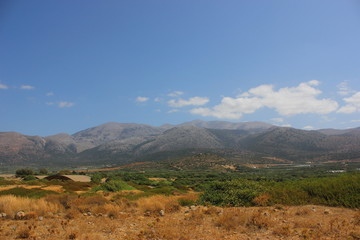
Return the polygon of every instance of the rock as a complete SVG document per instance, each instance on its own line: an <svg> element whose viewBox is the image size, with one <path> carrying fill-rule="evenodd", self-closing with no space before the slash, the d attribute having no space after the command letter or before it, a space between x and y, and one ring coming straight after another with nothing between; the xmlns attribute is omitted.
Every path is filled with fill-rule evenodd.
<svg viewBox="0 0 360 240"><path fill-rule="evenodd" d="M21 211L18 211L15 216L15 219L23 219L25 216L25 212Z"/></svg>
<svg viewBox="0 0 360 240"><path fill-rule="evenodd" d="M145 211L144 214L144 216L150 216L151 214L151 212L149 211Z"/></svg>
<svg viewBox="0 0 360 240"><path fill-rule="evenodd" d="M329 214L332 212L328 209L325 209L324 212L324 214L328 215Z"/></svg>
<svg viewBox="0 0 360 240"><path fill-rule="evenodd" d="M164 210L160 210L159 213L160 216L164 216L165 215L165 211Z"/></svg>
<svg viewBox="0 0 360 240"><path fill-rule="evenodd" d="M193 205L189 207L191 208L190 209L193 211L194 211L198 208L194 205Z"/></svg>
<svg viewBox="0 0 360 240"><path fill-rule="evenodd" d="M92 214L92 213L88 211L87 214L87 216L91 216Z"/></svg>
<svg viewBox="0 0 360 240"><path fill-rule="evenodd" d="M39 221L43 221L44 217L43 219L43 216L39 216L38 219Z"/></svg>
<svg viewBox="0 0 360 240"><path fill-rule="evenodd" d="M0 218L4 218L8 215L6 213L0 213Z"/></svg>

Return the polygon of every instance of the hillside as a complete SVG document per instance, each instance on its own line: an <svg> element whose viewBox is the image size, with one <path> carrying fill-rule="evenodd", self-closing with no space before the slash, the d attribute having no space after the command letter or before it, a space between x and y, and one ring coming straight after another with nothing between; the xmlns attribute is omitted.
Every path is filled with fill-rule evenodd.
<svg viewBox="0 0 360 240"><path fill-rule="evenodd" d="M359 128L343 130L326 130L308 131L293 128L277 127L269 124L256 122L234 123L219 121L212 121L208 122L198 120L174 126L166 125L159 127L140 124L124 123L108 123L81 131L71 135L63 133L46 137L28 136L13 132L0 133L0 164L56 164L87 165L122 164L140 161L149 161L172 160L189 157L201 153L211 153L232 162L243 164L258 163L273 163L272 159L278 158L288 162L318 162L348 160L355 161L360 159L360 141Z"/></svg>

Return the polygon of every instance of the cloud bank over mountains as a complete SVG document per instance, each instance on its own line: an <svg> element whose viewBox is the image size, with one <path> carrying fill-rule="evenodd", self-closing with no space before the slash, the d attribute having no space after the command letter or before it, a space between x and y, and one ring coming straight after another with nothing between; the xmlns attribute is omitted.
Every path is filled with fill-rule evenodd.
<svg viewBox="0 0 360 240"><path fill-rule="evenodd" d="M339 106L336 101L326 98L321 98L317 97L323 92L316 88L320 83L316 80L302 83L295 87L286 87L275 90L273 85L261 85L250 90L234 98L232 97L223 97L221 103L211 108L194 108L189 112L203 116L210 116L222 119L240 119L245 114L250 114L262 108L268 108L273 109L282 116L290 116L300 114L312 113L319 114L327 114L336 110Z"/></svg>
<svg viewBox="0 0 360 240"><path fill-rule="evenodd" d="M337 93L339 98L336 100L332 98L324 97L325 94L320 90L321 81L315 80L302 82L296 86L276 88L273 84L265 84L254 87L234 97L230 96L222 96L220 102L212 105L209 97L204 97L197 96L185 98L185 92L181 91L174 91L165 95L168 99L164 101L160 101L160 97L154 98L154 102L164 104L171 108L167 113L182 112L186 112L204 117L211 117L219 119L238 120L247 114L252 114L262 109L269 109L274 111L280 116L271 120L278 123L284 123L283 117L289 117L301 114L314 114L324 116L331 113L342 114L348 114L360 112L360 93L354 90L349 87L349 81L344 81L337 85ZM140 102L148 101L151 98L145 97L138 97L135 101ZM180 112L180 108L184 108L184 110Z"/></svg>

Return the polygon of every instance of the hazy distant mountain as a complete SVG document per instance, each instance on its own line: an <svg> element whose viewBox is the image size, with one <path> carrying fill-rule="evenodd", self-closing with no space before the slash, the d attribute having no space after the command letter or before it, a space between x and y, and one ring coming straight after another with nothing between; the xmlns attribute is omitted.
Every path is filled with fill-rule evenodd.
<svg viewBox="0 0 360 240"><path fill-rule="evenodd" d="M217 148L223 148L224 146L221 142L216 136L206 129L192 126L179 126L166 131L162 134L156 137L152 140L140 146L137 150L137 152L142 153L151 153L163 151L167 151L184 149L199 148L206 148L210 149Z"/></svg>
<svg viewBox="0 0 360 240"><path fill-rule="evenodd" d="M354 128L341 130L335 129L323 129L317 130L317 131L326 135L339 135L356 136L360 136L360 127L356 128Z"/></svg>
<svg viewBox="0 0 360 240"><path fill-rule="evenodd" d="M113 141L136 137L142 137L155 136L161 134L164 130L161 128L153 127L148 125L127 123L121 123L111 122L102 125L84 130L74 134L73 137L77 143L79 147L79 152L88 149Z"/></svg>
<svg viewBox="0 0 360 240"><path fill-rule="evenodd" d="M60 133L62 134L58 134L50 136L44 138L45 140L45 151L51 153L77 153L78 149L77 144L73 137L71 135L64 133Z"/></svg>
<svg viewBox="0 0 360 240"><path fill-rule="evenodd" d="M158 127L140 124L124 123L108 123L81 131L72 135L62 133L46 137L28 136L12 132L0 133L0 163L20 164L35 163L60 163L85 164L116 163L147 160L155 161L161 159L171 160L176 158L189 156L206 152L239 162L261 162L267 159L276 158L297 162L354 159L360 159L360 128L341 130L326 129L315 131L308 131L291 128L276 127L270 124L255 122L234 123L222 121L214 121L208 122L196 120L175 126L171 125L165 125Z"/></svg>
<svg viewBox="0 0 360 240"><path fill-rule="evenodd" d="M0 135L0 163L20 163L25 162L30 160L35 161L40 158L44 158L47 156L44 150L46 142L43 138L35 136L28 136L24 135L14 132L2 132Z"/></svg>
<svg viewBox="0 0 360 240"><path fill-rule="evenodd" d="M246 130L255 132L256 131L262 131L275 126L273 125L261 122L240 122L236 123L223 121L213 121L193 120L195 121L186 122L182 124L179 125L182 126L194 126L203 128L216 129L240 130Z"/></svg>

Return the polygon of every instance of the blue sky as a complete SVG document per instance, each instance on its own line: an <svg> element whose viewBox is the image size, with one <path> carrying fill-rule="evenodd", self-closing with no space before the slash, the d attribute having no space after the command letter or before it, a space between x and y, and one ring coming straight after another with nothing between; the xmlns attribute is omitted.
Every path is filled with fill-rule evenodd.
<svg viewBox="0 0 360 240"><path fill-rule="evenodd" d="M262 121L278 125L306 129L359 127L360 121L360 2L355 0L316 0L293 1L283 0L213 1L209 0L189 1L142 0L116 1L81 0L47 1L3 0L0 4L0 131L15 131L30 135L45 136L61 132L70 133L111 121L143 123L157 126L167 123L176 124L194 119L240 121Z"/></svg>

